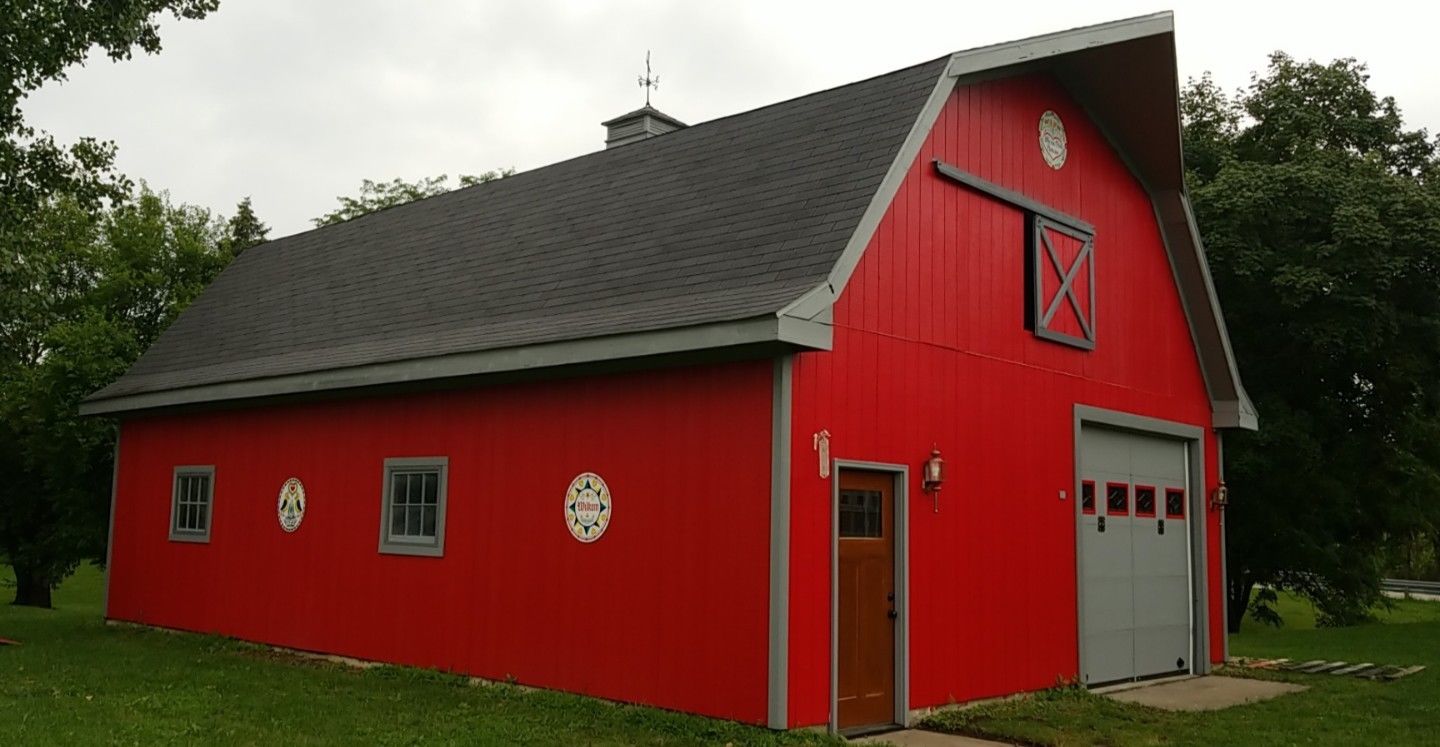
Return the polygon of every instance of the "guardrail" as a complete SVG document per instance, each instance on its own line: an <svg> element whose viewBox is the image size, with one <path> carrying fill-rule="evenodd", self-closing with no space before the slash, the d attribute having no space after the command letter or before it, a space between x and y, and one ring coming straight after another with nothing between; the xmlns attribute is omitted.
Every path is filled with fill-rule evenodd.
<svg viewBox="0 0 1440 747"><path fill-rule="evenodd" d="M1402 593L1424 594L1440 596L1440 582L1397 579L1383 579L1381 583L1382 590L1387 592Z"/></svg>

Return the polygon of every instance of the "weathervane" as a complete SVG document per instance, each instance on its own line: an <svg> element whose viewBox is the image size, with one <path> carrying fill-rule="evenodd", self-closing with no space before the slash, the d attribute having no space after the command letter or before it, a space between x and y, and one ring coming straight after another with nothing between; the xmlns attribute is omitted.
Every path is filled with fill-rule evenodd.
<svg viewBox="0 0 1440 747"><path fill-rule="evenodd" d="M650 107L650 95L651 89L658 89L659 81L658 75L651 75L650 56L650 51L647 49L646 60L646 75L638 77L638 84L645 89L645 106Z"/></svg>

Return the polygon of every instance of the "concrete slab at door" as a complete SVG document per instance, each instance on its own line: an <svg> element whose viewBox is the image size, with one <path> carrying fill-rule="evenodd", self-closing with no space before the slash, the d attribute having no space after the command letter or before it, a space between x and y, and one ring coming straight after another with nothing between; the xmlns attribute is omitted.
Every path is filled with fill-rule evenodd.
<svg viewBox="0 0 1440 747"><path fill-rule="evenodd" d="M945 733L915 729L907 729L884 733L853 740L857 744L886 744L898 747L1004 747L1004 743Z"/></svg>
<svg viewBox="0 0 1440 747"><path fill-rule="evenodd" d="M838 640L837 726L842 729L895 722L895 637L894 538L895 532L894 477L891 473L845 469L839 474L838 539Z"/></svg>
<svg viewBox="0 0 1440 747"><path fill-rule="evenodd" d="M1112 699L1173 711L1197 711L1216 710L1266 700L1307 689L1303 685L1223 676L1206 676L1106 693Z"/></svg>

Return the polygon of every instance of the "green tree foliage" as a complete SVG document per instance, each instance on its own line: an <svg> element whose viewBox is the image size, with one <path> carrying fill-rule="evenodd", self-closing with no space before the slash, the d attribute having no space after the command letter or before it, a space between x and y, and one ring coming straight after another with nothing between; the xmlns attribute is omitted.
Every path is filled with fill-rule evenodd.
<svg viewBox="0 0 1440 747"><path fill-rule="evenodd" d="M448 175L443 174L435 177L425 177L410 183L398 177L386 183L363 179L359 194L353 197L342 196L337 198L340 204L338 208L311 221L318 227L338 223L383 209L442 194L452 190ZM516 172L513 168L488 171L478 175L460 175L458 188L470 187L510 176Z"/></svg>
<svg viewBox="0 0 1440 747"><path fill-rule="evenodd" d="M1435 515L1440 481L1440 192L1436 188L1437 148L1424 131L1405 130L1395 101L1371 92L1365 67L1350 58L1327 64L1299 62L1277 52L1265 72L1232 97L1219 90L1208 77L1190 83L1182 95L1186 158L1194 206L1245 383L1261 415L1262 431L1227 435L1225 447L1232 503L1227 516L1230 628L1236 631L1247 610L1260 620L1277 621L1270 593L1251 595L1257 584L1290 589L1316 602L1322 621L1339 625L1363 617L1378 598L1379 558L1388 539Z"/></svg>
<svg viewBox="0 0 1440 747"><path fill-rule="evenodd" d="M78 2L71 0L0 0L0 113L0 245L7 245L14 234L23 233L35 212L56 195L65 194L88 206L123 193L127 187L123 178L112 171L114 145L87 137L68 147L57 144L53 138L26 125L20 106L24 98L47 82L64 81L67 67L83 63L87 54L95 48L117 61L130 58L136 49L151 54L161 50L156 16L167 11L177 18L199 19L218 7L218 0L115 0Z"/></svg>
<svg viewBox="0 0 1440 747"><path fill-rule="evenodd" d="M267 241L269 229L258 217L254 211L251 198L247 196L237 204L235 215L230 218L226 225L225 248L233 256L237 256L246 249Z"/></svg>
<svg viewBox="0 0 1440 747"><path fill-rule="evenodd" d="M106 217L106 207L126 202L134 187L113 169L114 144L87 137L66 146L26 124L21 106L25 97L46 83L65 80L66 70L96 49L115 61L160 50L157 16L167 12L178 19L199 19L217 8L217 0L0 0L0 554L16 566L18 603L48 605L50 589L82 558L103 555L103 475L108 473L113 428L74 418L75 402L97 382L104 383L138 353L143 335L102 303L101 287L118 294L124 284L117 273L127 262L96 255L121 224L117 214Z"/></svg>
<svg viewBox="0 0 1440 747"><path fill-rule="evenodd" d="M100 213L88 211L72 198L55 199L43 210L25 260L38 271L28 286L4 288L3 299L36 310L18 339L26 345L24 366L11 361L0 374L0 552L16 567L18 602L48 606L49 591L85 559L103 559L114 428L108 420L77 416L78 402L120 375L229 261L224 222L198 207L172 204L168 196L142 187L139 193Z"/></svg>

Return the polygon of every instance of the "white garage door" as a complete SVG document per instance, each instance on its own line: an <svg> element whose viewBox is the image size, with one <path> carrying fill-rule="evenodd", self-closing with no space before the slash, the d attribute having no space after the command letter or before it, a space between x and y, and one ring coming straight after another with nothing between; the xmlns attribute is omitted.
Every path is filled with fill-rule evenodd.
<svg viewBox="0 0 1440 747"><path fill-rule="evenodd" d="M1081 430L1081 500L1077 502L1080 524L1082 679L1088 686L1191 671L1192 635L1188 444L1184 441L1086 425Z"/></svg>

